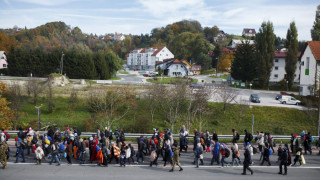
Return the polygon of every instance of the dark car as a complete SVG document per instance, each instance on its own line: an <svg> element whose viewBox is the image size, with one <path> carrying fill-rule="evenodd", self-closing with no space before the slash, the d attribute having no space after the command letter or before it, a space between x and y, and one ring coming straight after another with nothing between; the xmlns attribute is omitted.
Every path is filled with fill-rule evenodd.
<svg viewBox="0 0 320 180"><path fill-rule="evenodd" d="M251 94L249 100L249 101L259 103L261 102L259 95L255 94Z"/></svg>
<svg viewBox="0 0 320 180"><path fill-rule="evenodd" d="M276 100L280 100L282 97L281 93L280 95L279 93L275 98Z"/></svg>

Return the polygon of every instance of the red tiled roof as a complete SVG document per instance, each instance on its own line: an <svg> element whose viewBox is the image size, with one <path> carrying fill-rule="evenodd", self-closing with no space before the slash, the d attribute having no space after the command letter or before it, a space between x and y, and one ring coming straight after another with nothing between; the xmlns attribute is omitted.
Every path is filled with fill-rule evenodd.
<svg viewBox="0 0 320 180"><path fill-rule="evenodd" d="M245 28L242 30L246 33L256 34L256 33L255 29ZM252 30L251 31L251 32L248 31Z"/></svg>
<svg viewBox="0 0 320 180"><path fill-rule="evenodd" d="M141 53L145 53L146 48L144 48L139 52Z"/></svg>
<svg viewBox="0 0 320 180"><path fill-rule="evenodd" d="M165 47L158 47L157 50L150 56L155 56Z"/></svg>
<svg viewBox="0 0 320 180"><path fill-rule="evenodd" d="M274 56L274 58L285 58L287 56L286 53L287 52L279 51L275 51ZM301 52L298 52L297 57L299 58L301 56Z"/></svg>
<svg viewBox="0 0 320 180"><path fill-rule="evenodd" d="M156 61L156 65L159 64L163 63L160 61Z"/></svg>
<svg viewBox="0 0 320 180"><path fill-rule="evenodd" d="M168 59L164 59L163 62L166 62L172 60L172 58Z"/></svg>
<svg viewBox="0 0 320 180"><path fill-rule="evenodd" d="M320 60L320 41L308 41L307 43L309 46L312 52L312 53L314 56L316 60Z"/></svg>
<svg viewBox="0 0 320 180"><path fill-rule="evenodd" d="M172 62L175 63L181 63L181 61L177 59L176 59Z"/></svg>

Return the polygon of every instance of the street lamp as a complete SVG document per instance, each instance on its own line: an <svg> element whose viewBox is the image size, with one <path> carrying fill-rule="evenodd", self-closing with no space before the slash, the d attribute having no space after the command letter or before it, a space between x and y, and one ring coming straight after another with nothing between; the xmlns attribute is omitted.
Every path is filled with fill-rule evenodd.
<svg viewBox="0 0 320 180"><path fill-rule="evenodd" d="M248 84L250 85L250 91L251 93L251 89L252 83Z"/></svg>
<svg viewBox="0 0 320 180"><path fill-rule="evenodd" d="M286 81L287 85L287 92L288 90L288 81Z"/></svg>
<svg viewBox="0 0 320 180"><path fill-rule="evenodd" d="M40 114L40 108L42 107L42 103L40 106L35 106L36 110L37 108L38 118L38 129L40 132L41 127Z"/></svg>
<svg viewBox="0 0 320 180"><path fill-rule="evenodd" d="M62 54L60 64L60 73L62 76L63 70L63 59L64 53L62 51Z"/></svg>
<svg viewBox="0 0 320 180"><path fill-rule="evenodd" d="M249 97L249 108L251 109L252 108L251 103L251 101ZM251 93L251 89L252 83L249 84L250 88L250 96L251 98L252 91Z"/></svg>

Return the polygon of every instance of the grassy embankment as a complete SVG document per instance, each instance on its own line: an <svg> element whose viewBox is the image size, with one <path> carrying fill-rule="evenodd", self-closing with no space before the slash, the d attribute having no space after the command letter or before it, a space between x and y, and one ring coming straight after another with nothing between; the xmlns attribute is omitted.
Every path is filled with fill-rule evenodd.
<svg viewBox="0 0 320 180"><path fill-rule="evenodd" d="M216 130L218 134L231 134L231 129L234 128L243 134L243 130L247 129L251 131L251 118L253 113L255 117L254 131L266 131L278 135L294 133L299 133L303 130L308 130L314 133L316 128L316 121L312 122L306 112L300 110L288 108L252 106L252 109L247 108L241 113L243 114L240 121L240 109L238 105L229 105L225 114L223 111L223 105L219 103L210 103L208 114L204 116L205 122L202 128L202 132L206 129L210 130ZM45 124L56 124L63 129L67 125L78 127L83 131L94 131L96 127L92 122L93 117L86 105L86 99L80 99L74 106L70 105L68 97L57 97L55 100L55 109L53 113L49 113L47 109L47 105L44 98L40 98L40 103L44 103L41 109L41 121ZM148 110L147 104L144 99L137 99L136 104L128 113L124 118L114 124L113 129L122 127L127 132L151 133L153 128L157 128L161 129L170 127L170 124L165 120L163 113L159 111L155 113L153 123L151 120L151 116ZM37 114L30 98L26 98L21 110L20 125L27 127L29 122L33 120L34 125L32 126L36 127ZM184 124L184 118L179 118L176 123L174 133L177 133L177 129ZM198 123L194 123L193 128L198 128ZM97 120L103 117L96 116Z"/></svg>

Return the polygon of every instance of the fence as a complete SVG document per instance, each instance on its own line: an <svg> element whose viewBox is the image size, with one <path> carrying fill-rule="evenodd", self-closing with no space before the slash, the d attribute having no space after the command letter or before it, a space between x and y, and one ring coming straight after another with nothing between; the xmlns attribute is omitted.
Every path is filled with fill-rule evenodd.
<svg viewBox="0 0 320 180"><path fill-rule="evenodd" d="M129 137L133 138L142 136L149 137L150 137L154 134L149 134L131 133L125 133L125 137ZM284 140L290 140L291 138L291 136L281 135L272 135L273 139ZM88 136L96 135L96 133L94 132L83 132L82 131L81 136L85 136L90 137ZM231 135L218 135L219 139L232 139L233 136ZM16 134L19 132L17 131L6 131L11 135ZM174 138L178 138L179 136L178 134L174 134L173 136ZM316 140L319 139L319 136L314 136L312 137ZM45 131L41 131L38 133L42 134L46 133ZM240 139L243 139L244 137L244 135L240 135ZM190 134L188 138L192 138L194 136Z"/></svg>

